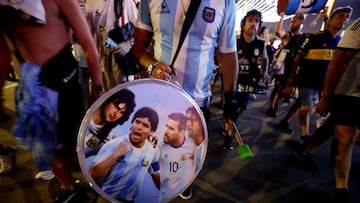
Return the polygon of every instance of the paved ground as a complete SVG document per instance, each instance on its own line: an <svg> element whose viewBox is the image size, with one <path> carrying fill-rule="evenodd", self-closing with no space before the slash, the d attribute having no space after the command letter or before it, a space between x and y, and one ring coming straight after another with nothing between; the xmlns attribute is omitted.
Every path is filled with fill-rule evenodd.
<svg viewBox="0 0 360 203"><path fill-rule="evenodd" d="M220 121L221 111L219 104L219 85L217 84L211 110L213 116L208 126L209 130L209 146L207 156L202 170L193 184L193 198L187 201L177 198L170 202L187 202L210 203L214 202L225 203L235 202L244 203L295 203L330 202L334 182L329 157L330 142L326 143L319 148L314 155L314 159L317 163L320 170L316 173L310 172L296 166L289 164L288 159L294 152L299 136L299 131L296 118L291 124L296 132L290 136L275 129L274 125L287 113L288 104L280 102L277 118L269 118L264 113L268 105L268 95L257 95L257 99L250 101L248 109L239 117L237 124L243 137L244 142L250 146L254 156L249 160L241 160L236 151L222 151L221 147L223 139L220 133L222 125ZM45 203L52 202L52 198L59 193L60 187L56 180L48 181L37 180L33 178L35 174L30 152L20 149L17 158L16 169L12 173L0 176L0 202L33 203ZM9 84L5 90L6 104L8 112L14 116L12 120L5 124L0 124L0 143L17 146L10 132L16 116L14 112L13 93L13 84ZM358 159L360 151L359 145L355 145L350 181L351 195L353 203L360 202L360 159ZM74 171L74 175L81 180L81 186L87 187L87 183L80 171ZM92 191L88 189L90 197L95 195ZM316 120L316 114L313 114L312 120ZM315 126L311 125L312 132Z"/></svg>

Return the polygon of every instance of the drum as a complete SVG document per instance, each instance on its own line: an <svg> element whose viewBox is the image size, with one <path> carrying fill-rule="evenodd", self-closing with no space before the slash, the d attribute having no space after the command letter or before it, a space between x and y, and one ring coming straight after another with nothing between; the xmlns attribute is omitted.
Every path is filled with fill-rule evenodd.
<svg viewBox="0 0 360 203"><path fill-rule="evenodd" d="M202 168L206 155L208 143L208 133L206 123L202 112L196 103L181 87L167 81L152 79L138 79L115 87L103 94L89 109L83 119L78 134L77 148L78 158L82 172L92 188L101 196L111 202L165 202L170 201L192 184Z"/></svg>

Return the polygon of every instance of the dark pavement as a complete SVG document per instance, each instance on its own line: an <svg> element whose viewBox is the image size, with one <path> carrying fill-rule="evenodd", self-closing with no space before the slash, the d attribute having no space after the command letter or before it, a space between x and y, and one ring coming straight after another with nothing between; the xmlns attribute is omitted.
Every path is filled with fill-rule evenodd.
<svg viewBox="0 0 360 203"><path fill-rule="evenodd" d="M221 116L219 82L217 82L211 107L212 119L208 126L209 130L209 147L203 168L193 184L193 197L189 200L183 200L178 197L170 202L182 202L213 203L211 202L228 203L232 202L247 203L326 203L331 202L332 193L334 182L329 156L330 152L330 139L316 150L313 159L318 165L318 172L311 172L289 163L289 157L294 154L300 136L297 117L290 123L295 132L290 135L279 131L274 127L286 113L289 107L288 103L279 102L279 109L277 113L277 118L271 118L265 115L268 104L269 90L267 95L257 95L257 100L251 100L247 110L243 112L236 122L245 143L251 147L253 154L253 158L246 160L241 160L235 149L231 151L222 151L223 138L221 134L222 127ZM49 181L35 180L35 171L30 152L18 148L17 162L15 170L11 173L0 176L0 202L33 203L49 203L61 191L60 186L55 179ZM16 117L14 110L13 94L14 84L10 82L4 90L7 110L12 116L12 120L7 123L0 124L0 143L8 145L17 145L10 132ZM354 203L360 202L360 161L359 156L360 148L358 143L353 150L353 162L349 182L351 198ZM81 180L80 186L86 188L90 197L96 196L91 188L87 187L87 183L80 171L74 171L74 175ZM315 123L311 127L311 133L315 128L316 113L313 113L311 122ZM233 145L236 146L235 139Z"/></svg>

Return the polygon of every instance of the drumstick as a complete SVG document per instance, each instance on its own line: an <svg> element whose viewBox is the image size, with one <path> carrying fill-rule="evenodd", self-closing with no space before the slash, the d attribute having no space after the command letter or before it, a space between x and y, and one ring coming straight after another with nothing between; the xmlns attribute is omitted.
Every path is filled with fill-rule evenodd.
<svg viewBox="0 0 360 203"><path fill-rule="evenodd" d="M235 131L234 136L239 146L238 145L237 151L240 156L240 157L242 160L246 160L252 158L252 152L249 146L243 142L238 129L235 123L233 121L232 123L233 127Z"/></svg>

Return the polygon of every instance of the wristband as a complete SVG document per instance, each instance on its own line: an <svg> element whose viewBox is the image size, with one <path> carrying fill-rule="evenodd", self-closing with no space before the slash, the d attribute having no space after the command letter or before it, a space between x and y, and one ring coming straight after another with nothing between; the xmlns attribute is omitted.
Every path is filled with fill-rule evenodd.
<svg viewBox="0 0 360 203"><path fill-rule="evenodd" d="M155 62L151 64L147 67L146 71L149 77L151 77L151 75L153 71L153 70L156 66L157 64L158 66L159 62Z"/></svg>

